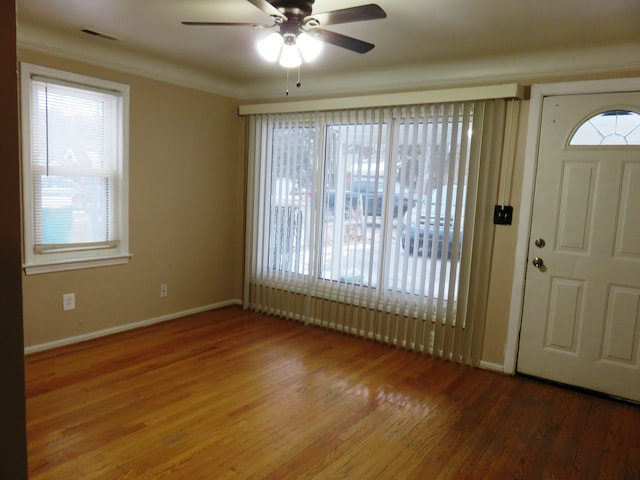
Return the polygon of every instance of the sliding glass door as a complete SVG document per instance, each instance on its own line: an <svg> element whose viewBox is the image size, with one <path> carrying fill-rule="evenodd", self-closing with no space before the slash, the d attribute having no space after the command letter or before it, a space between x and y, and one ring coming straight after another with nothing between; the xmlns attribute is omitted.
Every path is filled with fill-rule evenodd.
<svg viewBox="0 0 640 480"><path fill-rule="evenodd" d="M248 234L251 247L248 251L247 306L311 322L330 323L338 328L374 337L398 335L376 319L374 327L353 323L353 313L332 313L329 320L318 320L328 315L318 313L324 302L367 309L377 315L398 315L423 322L443 322L455 327L459 295L467 295L460 288L461 269L465 260L464 242L473 236L465 229L473 227L473 219L465 218L475 207L480 150L474 133L483 122L485 105L481 102L455 103L306 113L254 115L250 119L251 144ZM414 335L422 349L431 349L431 325L420 325L422 333Z"/></svg>

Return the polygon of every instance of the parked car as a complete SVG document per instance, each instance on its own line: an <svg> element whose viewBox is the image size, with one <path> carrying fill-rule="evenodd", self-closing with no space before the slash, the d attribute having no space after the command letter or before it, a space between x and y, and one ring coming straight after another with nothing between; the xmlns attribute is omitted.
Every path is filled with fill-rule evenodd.
<svg viewBox="0 0 640 480"><path fill-rule="evenodd" d="M411 254L424 255L426 237L426 253L430 258L436 248L436 258L441 258L446 235L448 247L447 252L447 258L451 257L453 239L455 231L455 219L454 214L456 210L457 194L457 186L452 186L452 200L451 215L446 215L445 199L447 198L447 187L442 187L440 211L438 211L437 198L434 191L429 204L426 195L419 204L414 206L411 211L404 214L402 222L401 244L403 248ZM463 213L466 197L466 188L463 196L461 208ZM461 245L461 240L458 244L458 254L460 253ZM460 230L462 230L463 221L461 217L460 224Z"/></svg>
<svg viewBox="0 0 640 480"><path fill-rule="evenodd" d="M345 216L358 207L358 203L361 199L364 216L381 216L385 205L384 186L383 178L379 179L376 187L375 177L369 176L363 177L353 177L351 184L350 189L345 192ZM393 200L393 218L397 218L401 213L404 214L408 210L409 201L406 195L401 198L400 194L396 190ZM335 190L327 190L325 204L332 214L335 210Z"/></svg>

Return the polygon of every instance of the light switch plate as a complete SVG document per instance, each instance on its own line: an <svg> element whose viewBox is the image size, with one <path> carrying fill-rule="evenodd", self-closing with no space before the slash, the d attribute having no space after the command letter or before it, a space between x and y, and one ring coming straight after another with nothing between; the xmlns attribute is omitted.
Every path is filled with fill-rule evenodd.
<svg viewBox="0 0 640 480"><path fill-rule="evenodd" d="M512 225L513 210L513 206L497 205L494 208L494 216L493 223L497 225Z"/></svg>

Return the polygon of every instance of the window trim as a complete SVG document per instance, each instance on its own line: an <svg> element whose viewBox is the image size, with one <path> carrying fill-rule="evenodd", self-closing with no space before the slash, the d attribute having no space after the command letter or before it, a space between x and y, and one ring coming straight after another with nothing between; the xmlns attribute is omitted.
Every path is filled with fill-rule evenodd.
<svg viewBox="0 0 640 480"><path fill-rule="evenodd" d="M128 85L88 76L22 62L20 66L22 146L23 230L23 267L26 275L127 264L132 255L129 251L129 105L130 92ZM31 158L31 78L44 78L52 79L59 83L117 93L122 98L121 113L121 137L119 141L121 150L119 169L121 173L119 199L121 207L119 223L119 234L117 240L112 247L79 249L71 251L61 251L53 253L39 253L35 250L33 201L34 197Z"/></svg>

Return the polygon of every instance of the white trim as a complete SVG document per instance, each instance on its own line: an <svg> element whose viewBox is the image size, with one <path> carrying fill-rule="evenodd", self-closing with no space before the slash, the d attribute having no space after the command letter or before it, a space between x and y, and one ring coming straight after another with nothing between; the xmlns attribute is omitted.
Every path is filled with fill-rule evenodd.
<svg viewBox="0 0 640 480"><path fill-rule="evenodd" d="M557 95L603 93L631 91L640 91L640 78L627 78L623 79L614 79L532 85L531 91L523 174L523 179L517 237L513 283L509 319L505 347L504 372L510 374L516 373L519 335L522 318L529 238L533 207L533 203L539 136L543 102L545 97Z"/></svg>
<svg viewBox="0 0 640 480"><path fill-rule="evenodd" d="M239 298L229 300L170 314L141 321L110 328L76 336L36 345L25 347L24 351L25 355L82 342L139 328L148 326L207 311L223 308L229 306L243 304Z"/></svg>
<svg viewBox="0 0 640 480"><path fill-rule="evenodd" d="M311 100L302 101L240 105L239 110L239 115L323 111L362 108L383 107L388 106L467 101L500 98L524 98L524 87L516 83L509 83L497 85L440 89L395 93Z"/></svg>
<svg viewBox="0 0 640 480"><path fill-rule="evenodd" d="M505 373L504 365L493 363L494 362L481 361L479 365L480 368L486 370L498 373Z"/></svg>
<svg viewBox="0 0 640 480"><path fill-rule="evenodd" d="M108 266L127 264L132 256L131 254L124 254L111 257L93 258L84 260L80 259L76 260L35 264L27 264L23 266L25 274L29 275L74 270L84 269Z"/></svg>

